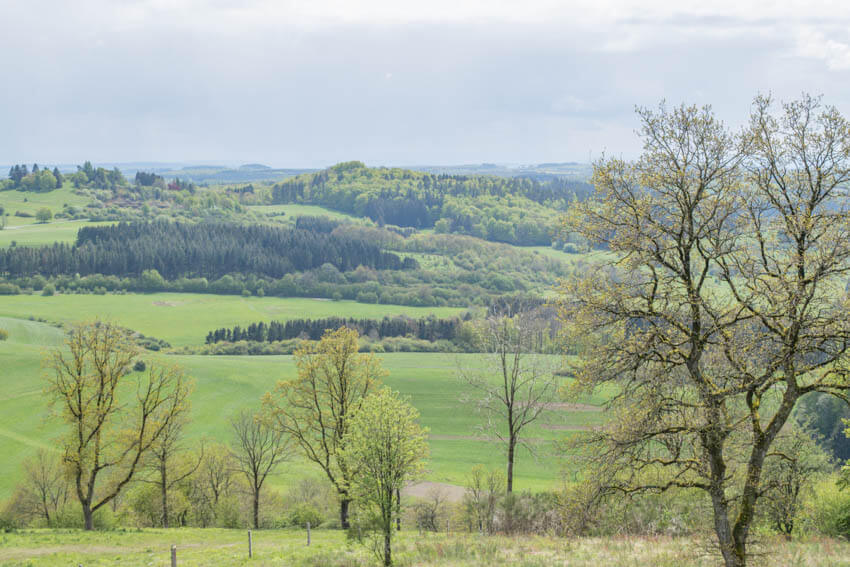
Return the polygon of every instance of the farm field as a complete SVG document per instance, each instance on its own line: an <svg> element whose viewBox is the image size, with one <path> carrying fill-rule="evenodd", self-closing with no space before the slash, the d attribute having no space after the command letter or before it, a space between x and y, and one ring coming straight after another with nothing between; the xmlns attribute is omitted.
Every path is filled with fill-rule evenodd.
<svg viewBox="0 0 850 567"><path fill-rule="evenodd" d="M71 243L75 242L78 230L86 226L102 226L114 223L108 222L93 222L81 220L66 221L61 219L42 224L35 223L31 224L10 225L0 232L0 247L10 246L14 242L16 246L39 246L48 245L58 242Z"/></svg>
<svg viewBox="0 0 850 567"><path fill-rule="evenodd" d="M430 429L431 456L426 467L426 481L463 484L472 466L479 463L501 468L504 460L502 447L483 438L477 427L483 419L462 399L476 394L456 378L457 365L480 365L480 355L455 355L420 353L389 353L380 356L389 375L386 384L408 397L420 412L422 423ZM20 461L40 449L56 449L52 441L59 431L56 422L48 418L48 407L43 393L44 383L43 354L51 347L61 343L62 331L42 323L0 318L0 327L9 330L9 340L0 342L0 418L0 454L16 456L0 461L0 500L10 494L20 473ZM274 388L276 381L296 376L292 356L194 356L158 355L168 362L179 364L195 379L196 385L192 397L192 421L186 433L192 439L230 440L229 417L243 408L258 410L262 394ZM548 424L528 429L528 436L535 440L535 457L524 448L520 451L516 467L516 487L520 490L540 490L560 487L563 467L567 465L551 454L552 442L602 422L602 415L591 406L559 406L548 413ZM272 485L281 488L298 478L317 474L317 469L304 463L294 462L281 468L284 472L271 480ZM580 402L595 405L602 403L604 395L597 395Z"/></svg>
<svg viewBox="0 0 850 567"><path fill-rule="evenodd" d="M185 567L217 565L238 566L242 565L267 566L284 564L290 567L357 567L377 564L366 546L348 543L342 530L311 530L311 545L307 548L304 530L262 530L253 532L253 559L247 558L247 538L245 530L208 529L153 529L101 532L85 532L58 530L25 530L0 536L0 565L11 567L55 567L71 565L126 567L144 565L168 565L171 545L177 545L178 566ZM521 567L592 567L603 566L714 567L717 558L706 554L706 539L657 537L580 538L483 536L458 533L427 533L422 535L405 529L397 537L393 552L397 565L427 567L437 566L468 567L512 566ZM850 543L838 540L818 539L787 541L776 536L763 541L759 558L764 564L806 567L838 567L850 565Z"/></svg>
<svg viewBox="0 0 850 567"><path fill-rule="evenodd" d="M334 301L306 298L248 297L229 295L174 293L152 293L119 295L63 294L46 297L37 294L5 296L0 301L0 315L22 319L35 318L61 323L99 318L110 320L144 334L168 341L174 346L203 344L207 333L216 328L247 324L254 322L300 318L321 318L331 316L373 318L403 314L414 318L427 316L432 313L438 317L449 317L462 313L464 309L448 307L416 307L360 303L352 301Z"/></svg>

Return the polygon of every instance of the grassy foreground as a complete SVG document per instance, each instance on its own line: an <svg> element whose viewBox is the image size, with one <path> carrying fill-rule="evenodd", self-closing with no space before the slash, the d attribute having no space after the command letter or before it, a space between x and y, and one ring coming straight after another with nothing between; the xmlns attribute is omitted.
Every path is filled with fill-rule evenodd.
<svg viewBox="0 0 850 567"><path fill-rule="evenodd" d="M177 546L178 566L286 565L292 567L357 567L378 564L367 547L347 542L342 531L313 530L311 547L306 547L306 532L299 530L264 530L253 533L254 559L247 558L247 533L242 530L207 529L148 529L135 531L96 532L29 530L0 536L0 566L105 566L169 565L171 544ZM578 567L607 566L707 567L716 565L718 560L707 551L707 540L666 538L562 538L527 536L508 537L461 534L419 534L411 530L400 533L395 548L396 565L472 567L510 566L527 567L562 566ZM770 565L811 567L850 566L850 543L836 540L818 539L788 542L777 538L763 542L764 553L755 558L757 562Z"/></svg>

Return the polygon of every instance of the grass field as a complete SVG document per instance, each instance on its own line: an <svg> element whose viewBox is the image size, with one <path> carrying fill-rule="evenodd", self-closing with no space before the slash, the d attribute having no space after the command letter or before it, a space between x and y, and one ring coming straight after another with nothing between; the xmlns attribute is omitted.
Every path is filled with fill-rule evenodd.
<svg viewBox="0 0 850 567"><path fill-rule="evenodd" d="M37 294L0 297L0 316L20 318L42 318L52 322L67 322L98 318L107 319L147 335L163 339L175 346L203 344L207 333L216 328L248 324L261 321L282 320L301 317L318 318L333 316L365 318L381 318L385 316L405 314L414 317L423 317L432 313L439 317L448 317L461 313L463 309L446 307L413 307L303 298L248 297L223 295L171 293L108 295L62 294L46 297Z"/></svg>
<svg viewBox="0 0 850 567"><path fill-rule="evenodd" d="M76 239L77 233L80 228L86 226L100 226L114 223L106 222L93 222L77 220L70 221L62 220L56 220L49 223L39 224L24 224L7 227L0 232L0 247L5 247L11 245L13 241L16 246L37 246L53 244L55 242L73 243Z"/></svg>
<svg viewBox="0 0 850 567"><path fill-rule="evenodd" d="M9 216L8 220L10 225L31 224L35 222L34 218L23 218L13 216L16 211L27 212L34 215L37 210L43 207L49 208L54 214L60 211L66 203L71 206L84 206L93 200L89 197L79 195L73 192L71 184L66 182L63 188L44 193L30 192L25 192L14 190L0 192L0 202Z"/></svg>
<svg viewBox="0 0 850 567"><path fill-rule="evenodd" d="M386 384L408 397L421 413L422 422L431 432L431 457L427 465L426 480L463 485L471 467L476 463L502 468L504 459L502 446L482 438L477 428L483 421L471 406L461 402L463 396L475 394L457 378L457 365L472 366L481 364L479 355L453 355L418 353L393 353L380 356L389 374ZM61 343L62 331L45 324L0 317L0 327L9 330L9 339L0 344L0 455L15 456L0 460L0 499L9 495L19 477L21 461L41 448L56 450L54 440L61 430L55 420L48 417L48 406L43 392L45 381L41 361L48 349ZM197 382L192 397L192 422L187 433L192 439L230 440L229 417L241 409L258 410L262 394L274 388L277 381L295 376L294 359L289 356L169 356L165 359L183 367ZM603 415L591 408L561 409L549 411L547 427L536 426L528 430L528 436L536 441L536 457L524 449L519 454L516 469L517 489L545 489L559 486L563 466L570 467L551 454L552 441L571 435L577 430L600 423ZM304 463L295 462L285 466L283 472L272 481L273 486L284 487L297 478L316 474L315 468ZM604 398L598 396L581 401L598 405Z"/></svg>
<svg viewBox="0 0 850 567"><path fill-rule="evenodd" d="M325 216L333 219L358 221L363 222L362 218L353 216L343 212L336 211L319 206L295 204L284 204L280 205L255 205L247 207L250 211L266 214L275 214L284 213L287 218L296 218L302 216Z"/></svg>
<svg viewBox="0 0 850 567"><path fill-rule="evenodd" d="M37 566L54 567L73 565L96 566L164 566L169 564L171 545L176 545L178 562L181 567L221 566L358 567L379 564L365 546L347 542L341 530L312 530L310 547L302 530L262 530L253 533L253 559L247 557L247 536L244 530L207 529L146 529L108 532L27 530L0 536L0 565L11 567ZM393 548L396 566L445 567L480 567L503 566L530 567L714 567L718 559L706 552L707 539L658 537L582 538L481 536L459 533L420 534L406 530L398 534ZM850 543L838 540L814 539L786 541L777 537L764 542L757 564L803 567L841 567L850 565Z"/></svg>

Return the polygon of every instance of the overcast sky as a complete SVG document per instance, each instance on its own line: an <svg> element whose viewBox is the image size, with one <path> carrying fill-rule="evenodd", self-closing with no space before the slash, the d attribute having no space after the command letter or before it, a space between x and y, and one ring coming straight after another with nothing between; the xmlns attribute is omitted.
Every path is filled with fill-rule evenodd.
<svg viewBox="0 0 850 567"><path fill-rule="evenodd" d="M355 158L374 165L587 161L603 152L633 157L638 152L633 106L657 104L663 97L670 103L710 103L729 124L741 123L756 92L770 92L783 99L811 91L850 115L850 1L688 1L424 0L0 0L0 163L53 163L141 161L258 162L280 167L317 167Z"/></svg>

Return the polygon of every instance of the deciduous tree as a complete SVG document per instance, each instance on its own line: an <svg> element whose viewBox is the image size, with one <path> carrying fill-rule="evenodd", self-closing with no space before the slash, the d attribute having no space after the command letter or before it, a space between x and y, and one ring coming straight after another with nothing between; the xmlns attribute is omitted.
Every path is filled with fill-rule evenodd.
<svg viewBox="0 0 850 567"><path fill-rule="evenodd" d="M346 442L340 456L352 473L351 492L360 506L376 515L384 543L378 548L378 554L386 567L392 564L392 537L399 508L397 499L401 489L422 472L424 458L428 455L427 432L417 422L419 413L410 405L386 387L364 398L362 405L353 416L345 436Z"/></svg>
<svg viewBox="0 0 850 567"><path fill-rule="evenodd" d="M263 420L248 411L241 411L230 421L235 437L235 443L233 447L233 455L239 472L244 475L250 486L252 497L252 510L253 528L259 528L259 507L261 491L265 481L278 465L290 457L290 438L283 432L270 426Z"/></svg>
<svg viewBox="0 0 850 567"><path fill-rule="evenodd" d="M541 320L529 313L521 312L512 317L504 314L491 316L477 326L475 343L482 354L483 367L474 366L458 369L461 380L473 388L476 393L467 400L483 413L486 420L485 431L493 435L505 444L507 461L506 474L506 491L512 493L517 446L525 443L525 431L528 426L541 418L551 402L556 398L560 381L553 370L554 357L538 354L543 335L548 332L548 326Z"/></svg>
<svg viewBox="0 0 850 567"><path fill-rule="evenodd" d="M704 489L711 501L715 531L725 564L730 567L747 564L749 535L762 489L763 470L775 441L801 396L814 391L845 397L849 386L846 353L850 336L845 285L850 262L850 218L844 186L850 178L850 125L834 108L826 108L810 96L783 106L776 114L769 99L759 97L754 103L749 127L735 136L707 108L639 109L645 151L635 163L605 158L594 166L595 196L572 206L564 227L613 252L609 261L598 264L562 286L561 313L568 336L589 340L576 369L579 384L589 389L609 386L615 393L608 407L615 413L607 427L590 435L595 444L594 475L607 489L625 492L690 487Z"/></svg>
<svg viewBox="0 0 850 567"><path fill-rule="evenodd" d="M47 356L46 365L49 369L47 391L56 414L67 426L61 440L64 453L63 459L82 509L85 529L93 529L93 513L114 499L136 474L144 458L165 433L171 424L185 412L191 384L180 368L151 363L146 373L132 373L132 362L140 350L125 330L110 323L97 322L74 325L69 331L65 348L57 348ZM99 479L109 477L109 484L98 483Z"/></svg>
<svg viewBox="0 0 850 567"><path fill-rule="evenodd" d="M357 412L366 396L374 389L385 373L377 359L372 354L358 354L358 332L344 327L326 332L318 343L309 343L294 353L299 376L295 379L278 383L274 394L268 392L264 398L265 413L278 430L287 434L298 444L306 458L320 466L336 489L340 502L340 521L343 528L349 527L348 511L350 502L349 487L352 477L345 461L340 459L340 452L345 446L350 417Z"/></svg>

